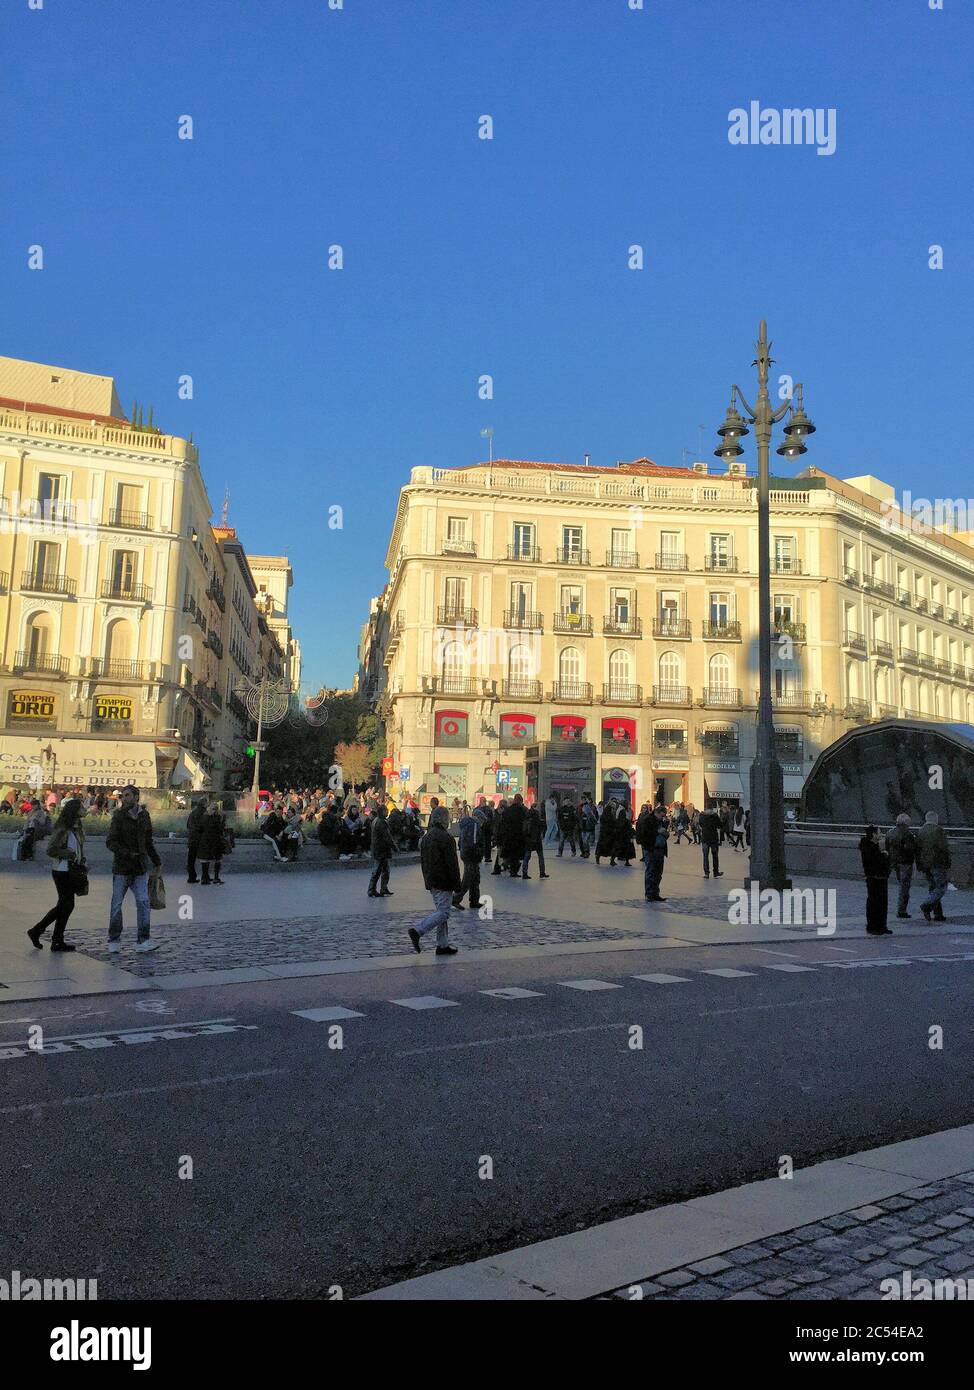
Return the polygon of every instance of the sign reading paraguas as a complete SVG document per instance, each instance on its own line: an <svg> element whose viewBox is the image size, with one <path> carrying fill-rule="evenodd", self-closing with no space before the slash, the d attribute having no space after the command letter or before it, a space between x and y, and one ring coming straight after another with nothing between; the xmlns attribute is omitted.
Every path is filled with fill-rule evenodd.
<svg viewBox="0 0 974 1390"><path fill-rule="evenodd" d="M123 742L104 740L35 738L0 735L0 780L26 784L31 766L42 762L42 750L50 746L56 759L56 780L58 784L76 784L88 786L117 786L130 782L139 787L155 787L157 783L155 747L151 742ZM45 762L45 779L50 778L55 766L49 758Z"/></svg>

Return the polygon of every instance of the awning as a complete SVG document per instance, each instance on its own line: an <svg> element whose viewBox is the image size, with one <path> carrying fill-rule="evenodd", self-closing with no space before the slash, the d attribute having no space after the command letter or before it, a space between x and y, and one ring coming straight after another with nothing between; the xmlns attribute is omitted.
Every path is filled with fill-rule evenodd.
<svg viewBox="0 0 974 1390"><path fill-rule="evenodd" d="M784 775L783 780L783 793L785 797L800 799L806 779L802 776Z"/></svg>
<svg viewBox="0 0 974 1390"><path fill-rule="evenodd" d="M723 772L706 772L705 777L706 786L709 795L718 798L728 796L734 797L742 801L746 800L743 781L739 773Z"/></svg>
<svg viewBox="0 0 974 1390"><path fill-rule="evenodd" d="M0 777L26 785L31 764L38 764L43 768L44 784L94 786L120 786L130 782L139 787L157 787L157 775L154 742L70 738L13 736L4 734L0 736ZM41 752L50 746L54 757L44 757Z"/></svg>

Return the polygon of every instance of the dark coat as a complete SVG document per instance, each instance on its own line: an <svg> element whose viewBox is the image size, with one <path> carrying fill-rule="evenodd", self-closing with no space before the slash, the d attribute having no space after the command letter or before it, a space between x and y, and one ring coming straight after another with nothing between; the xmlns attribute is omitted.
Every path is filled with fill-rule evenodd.
<svg viewBox="0 0 974 1390"><path fill-rule="evenodd" d="M606 801L604 805L600 821L595 851L596 857L616 857L617 853L618 834L616 823L616 812L614 802Z"/></svg>
<svg viewBox="0 0 974 1390"><path fill-rule="evenodd" d="M225 817L220 813L204 815L201 822L197 854L199 859L206 861L216 860L222 858L224 851L224 840L226 825Z"/></svg>
<svg viewBox="0 0 974 1390"><path fill-rule="evenodd" d="M525 846L524 825L526 809L522 804L513 803L501 813L496 834L497 844L503 858L511 860L523 858Z"/></svg>
<svg viewBox="0 0 974 1390"><path fill-rule="evenodd" d="M628 810L624 806L616 811L615 830L615 848L614 852L617 858L628 859L635 858L634 833L633 824Z"/></svg>
<svg viewBox="0 0 974 1390"><path fill-rule="evenodd" d="M147 872L150 863L159 868L161 861L153 841L151 819L144 807L139 807L138 816L134 818L120 806L113 814L106 837L106 848L113 853L113 875L139 876Z"/></svg>
<svg viewBox="0 0 974 1390"><path fill-rule="evenodd" d="M701 839L701 844L713 847L719 845L720 835L720 819L717 811L711 808L700 813L699 820L699 828Z"/></svg>
<svg viewBox="0 0 974 1390"><path fill-rule="evenodd" d="M540 813L536 807L529 807L525 815L524 822L524 838L525 852L531 850L536 851L541 847L544 833L544 828Z"/></svg>
<svg viewBox="0 0 974 1390"><path fill-rule="evenodd" d="M636 841L652 855L657 854L664 858L668 857L668 845L669 821L667 817L658 818L653 810L643 810L638 819L636 829Z"/></svg>
<svg viewBox="0 0 974 1390"><path fill-rule="evenodd" d="M370 847L373 860L378 860L389 857L395 851L395 846L390 828L386 818L376 815L372 819Z"/></svg>
<svg viewBox="0 0 974 1390"><path fill-rule="evenodd" d="M189 841L194 842L198 841L205 812L205 804L199 801L190 812L187 818L186 828Z"/></svg>
<svg viewBox="0 0 974 1390"><path fill-rule="evenodd" d="M462 883L455 839L448 831L439 826L433 826L426 831L420 845L421 864L425 886L429 890L435 889L457 893Z"/></svg>
<svg viewBox="0 0 974 1390"><path fill-rule="evenodd" d="M889 857L876 842L864 836L859 843L859 848L863 866L864 875L868 878L888 879L890 871L890 862Z"/></svg>

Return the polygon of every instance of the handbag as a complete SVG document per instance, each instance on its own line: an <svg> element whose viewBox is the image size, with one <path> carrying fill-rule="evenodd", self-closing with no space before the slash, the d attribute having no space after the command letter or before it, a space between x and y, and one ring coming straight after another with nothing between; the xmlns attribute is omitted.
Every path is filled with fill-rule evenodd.
<svg viewBox="0 0 974 1390"><path fill-rule="evenodd" d="M148 885L150 908L159 910L166 908L166 898L164 881L161 872L157 871L150 875Z"/></svg>
<svg viewBox="0 0 974 1390"><path fill-rule="evenodd" d="M89 892L89 882L87 866L83 862L75 861L69 861L68 870L68 879L69 885L75 896L86 896Z"/></svg>

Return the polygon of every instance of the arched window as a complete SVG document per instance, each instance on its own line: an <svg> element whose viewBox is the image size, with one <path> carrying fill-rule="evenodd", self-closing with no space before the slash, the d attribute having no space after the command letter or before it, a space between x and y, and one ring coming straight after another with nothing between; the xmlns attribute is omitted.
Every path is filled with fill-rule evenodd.
<svg viewBox="0 0 974 1390"><path fill-rule="evenodd" d="M913 678L908 676L903 676L901 684L901 697L904 710L915 710L918 708L915 695Z"/></svg>
<svg viewBox="0 0 974 1390"><path fill-rule="evenodd" d="M674 651L666 651L659 656L659 686L671 694L681 685L681 660L679 654Z"/></svg>
<svg viewBox="0 0 974 1390"><path fill-rule="evenodd" d="M959 721L963 719L963 704L961 692L954 689L951 693L951 714L953 719Z"/></svg>
<svg viewBox="0 0 974 1390"><path fill-rule="evenodd" d="M559 656L559 683L575 684L581 680L581 655L578 649L570 646L562 650Z"/></svg>
<svg viewBox="0 0 974 1390"><path fill-rule="evenodd" d="M923 714L928 714L932 712L930 697L930 688L928 682L921 680L918 687L918 711Z"/></svg>
<svg viewBox="0 0 974 1390"><path fill-rule="evenodd" d="M466 675L465 653L462 644L456 641L448 641L443 649L442 676L445 690L456 692L462 688L459 683L464 682Z"/></svg>
<svg viewBox="0 0 974 1390"><path fill-rule="evenodd" d="M713 691L729 689L731 684L731 670L729 657L725 654L719 653L710 658L709 665L708 687Z"/></svg>
<svg viewBox="0 0 974 1390"><path fill-rule="evenodd" d="M624 649L617 649L611 652L609 659L609 698L627 698L632 679L632 666L630 652Z"/></svg>
<svg viewBox="0 0 974 1390"><path fill-rule="evenodd" d="M105 651L106 660L111 666L117 663L129 663L133 658L133 651L131 627L125 620L120 619L112 622L107 629Z"/></svg>
<svg viewBox="0 0 974 1390"><path fill-rule="evenodd" d="M43 665L46 658L52 654L53 642L53 632L51 616L45 613L36 613L28 621L26 635L26 655L31 665Z"/></svg>
<svg viewBox="0 0 974 1390"><path fill-rule="evenodd" d="M946 702L944 688L938 685L935 689L935 709L936 715L940 718L946 717Z"/></svg>
<svg viewBox="0 0 974 1390"><path fill-rule="evenodd" d="M530 647L525 644L519 644L512 647L509 656L508 669L510 682L518 682L536 679L535 665Z"/></svg>

